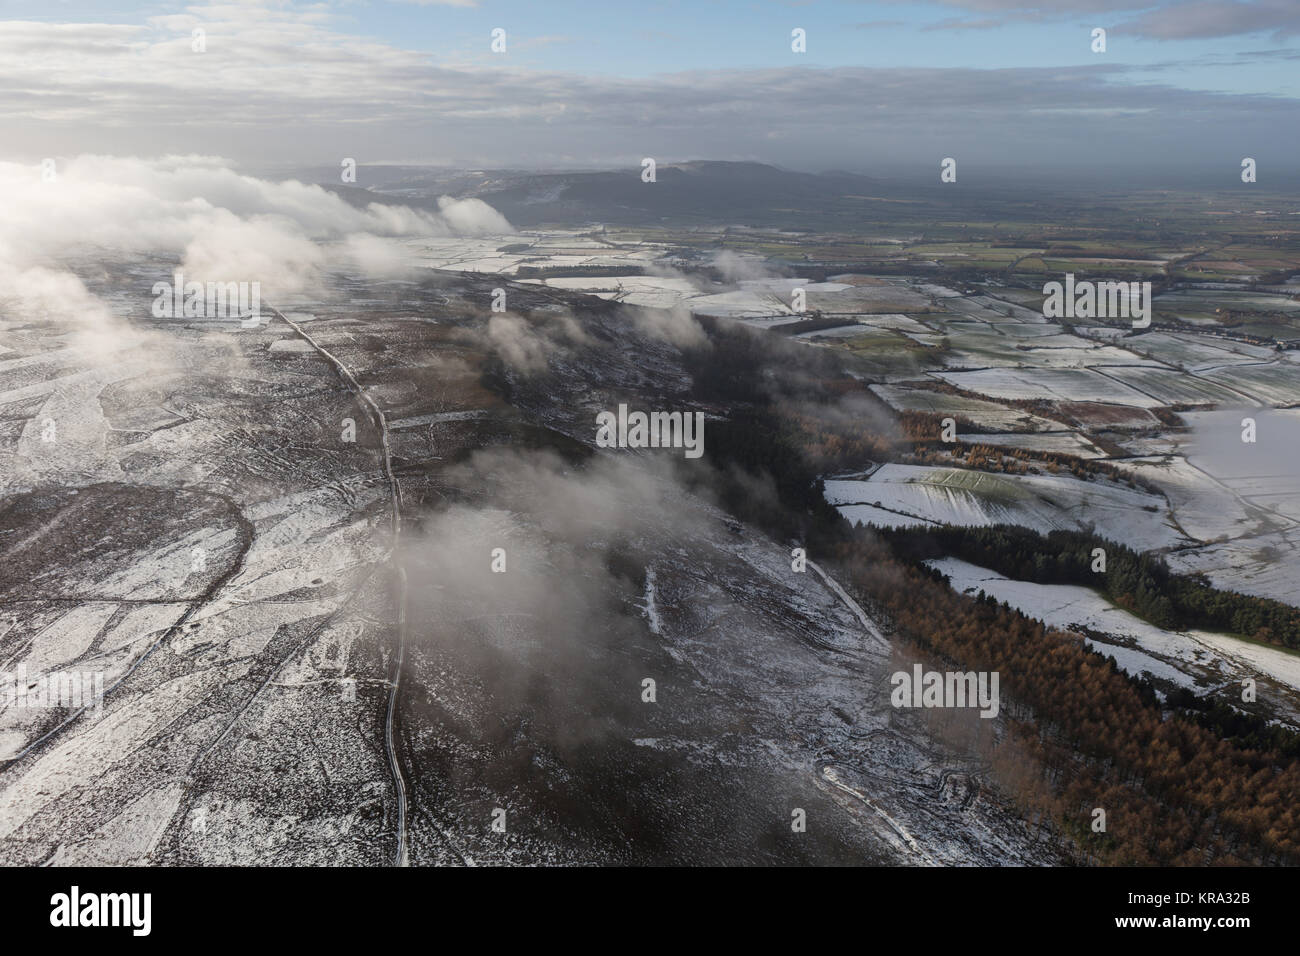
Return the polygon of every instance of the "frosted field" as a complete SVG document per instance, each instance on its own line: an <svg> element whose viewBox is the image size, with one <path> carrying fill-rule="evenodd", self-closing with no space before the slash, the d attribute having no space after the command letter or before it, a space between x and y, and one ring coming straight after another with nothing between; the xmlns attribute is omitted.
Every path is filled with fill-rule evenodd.
<svg viewBox="0 0 1300 956"><path fill-rule="evenodd" d="M1062 423L1035 415L1029 412L1000 405L994 402L922 389L877 384L869 386L875 394L897 411L922 411L942 415L962 416L983 427L1010 431L1027 430L1065 430L1067 426Z"/></svg>
<svg viewBox="0 0 1300 956"><path fill-rule="evenodd" d="M1040 344L1043 340L1010 341L998 335L982 336L961 334L949 336L950 352L944 356L945 365L956 368L976 368L989 366L1026 367L1049 369L1081 369L1085 367L1146 364L1146 360L1119 348L1085 343L1078 347L1059 344L1074 338L1069 336L1052 336L1045 340L1056 344ZM939 344L936 338L929 338L927 344Z"/></svg>
<svg viewBox="0 0 1300 956"><path fill-rule="evenodd" d="M1154 435L1144 434L1114 435L1110 436L1124 453L1136 457L1161 457L1183 454L1184 446L1179 435Z"/></svg>
<svg viewBox="0 0 1300 956"><path fill-rule="evenodd" d="M1030 325L1051 324L1042 314L1041 304L1037 301L1027 304L1023 304L990 295L971 296L971 301L992 312L997 313L997 318L989 321L995 321L1000 328L1011 327L1022 329Z"/></svg>
<svg viewBox="0 0 1300 956"><path fill-rule="evenodd" d="M1155 482L1167 496L1175 519L1189 536L1207 542L1222 538L1236 538L1276 530L1286 524L1267 512L1250 504L1231 488L1180 456L1118 461L1116 466Z"/></svg>
<svg viewBox="0 0 1300 956"><path fill-rule="evenodd" d="M1140 353L1148 354L1155 360L1185 368L1191 371L1203 371L1223 366L1268 359L1273 350L1221 338L1183 333L1177 335L1161 332L1148 332L1139 335L1129 336L1123 340L1123 345Z"/></svg>
<svg viewBox="0 0 1300 956"><path fill-rule="evenodd" d="M1191 630L1185 632L1167 631L1150 624L1115 606L1092 589L1068 585L1048 585L1017 581L959 559L947 558L926 563L948 575L955 590L966 592L982 591L1053 627L1066 630L1081 627L1110 635L1137 646L1129 647L1087 639L1087 644L1103 654L1113 656L1121 669L1136 676L1143 673L1195 689L1214 684L1237 683L1250 676L1260 683L1260 699L1278 703L1278 710L1295 726L1300 714L1300 655L1210 632Z"/></svg>
<svg viewBox="0 0 1300 956"><path fill-rule="evenodd" d="M938 336L920 322L905 315L895 313L845 316L846 326L833 329L826 329L817 334L850 336L872 330L901 332L911 337L926 337L937 338ZM833 318L837 316L828 315L824 318Z"/></svg>
<svg viewBox="0 0 1300 956"><path fill-rule="evenodd" d="M1272 599L1300 606L1300 529L1292 528L1285 531L1211 544L1198 548L1172 552L1166 556L1166 561L1172 571L1185 574L1204 573L1215 587Z"/></svg>
<svg viewBox="0 0 1300 956"><path fill-rule="evenodd" d="M972 444L986 443L1001 446L1041 452L1059 452L1082 458L1102 458L1107 457L1104 452L1083 436L1075 432L1039 432L1037 433L959 433L957 436L960 441Z"/></svg>
<svg viewBox="0 0 1300 956"><path fill-rule="evenodd" d="M1103 326L1081 326L1075 325L1075 333L1083 337L1093 340L1114 343L1127 337L1128 331L1122 328Z"/></svg>
<svg viewBox="0 0 1300 956"><path fill-rule="evenodd" d="M999 333L1009 338L1028 340L1045 339L1050 340L1065 333L1063 327L1055 323L1041 320L1037 322L1006 322L998 324L996 328ZM1093 339L1080 336L1073 337L1086 344L1093 344ZM1022 344L1036 344L1031 341Z"/></svg>
<svg viewBox="0 0 1300 956"><path fill-rule="evenodd" d="M579 292L643 307L668 309L685 304L696 314L739 319L797 316L791 307L794 288L804 288L806 310L832 308L828 297L854 288L840 283L814 283L798 278L774 278L739 281L738 288L725 291L705 291L685 276L659 276L628 275L589 277L557 277L521 280L526 283L572 292ZM564 257L548 257L545 265L579 265L596 263L565 261ZM836 306L836 311L851 312L853 308ZM540 261L528 265L542 265Z"/></svg>
<svg viewBox="0 0 1300 956"><path fill-rule="evenodd" d="M744 317L739 317L738 321L753 328L764 329L794 324L805 320L803 315L786 314L784 315Z"/></svg>
<svg viewBox="0 0 1300 956"><path fill-rule="evenodd" d="M820 283L807 285L808 295L808 308L832 312L873 313L891 314L923 311L929 308L929 298L904 285L854 285L838 283Z"/></svg>
<svg viewBox="0 0 1300 956"><path fill-rule="evenodd" d="M992 326L987 322L955 313L943 312L927 314L927 325L938 329L934 334L967 335L997 335Z"/></svg>
<svg viewBox="0 0 1300 956"><path fill-rule="evenodd" d="M560 290L582 293L644 307L668 309L701 295L696 286L684 277L670 277L629 275L609 277L562 277L522 280L523 284L539 285Z"/></svg>
<svg viewBox="0 0 1300 956"><path fill-rule="evenodd" d="M1134 630L1140 630L1154 647L1141 643L1137 649L1086 639L1087 646L1114 657L1122 670L1135 676L1146 674L1194 689L1196 683L1187 673L1164 659L1171 651L1168 633L1151 626L1115 607L1095 592L1087 588L1067 585L1044 585L1010 579L993 571L956 558L944 558L924 562L948 576L953 589L961 593L975 594L981 590L1053 628L1068 630L1080 627L1137 640Z"/></svg>
<svg viewBox="0 0 1300 956"><path fill-rule="evenodd" d="M794 337L802 340L809 341L820 338L853 340L858 339L862 340L883 341L890 340L896 342L900 341L898 334L891 330L878 328L863 324L854 323L850 325L795 334Z"/></svg>
<svg viewBox="0 0 1300 956"><path fill-rule="evenodd" d="M1186 313L1195 315L1213 312L1217 309L1252 312L1291 312L1300 311L1300 304L1285 296L1263 293L1202 289L1173 290L1155 297L1154 304L1157 309L1178 314Z"/></svg>
<svg viewBox="0 0 1300 956"><path fill-rule="evenodd" d="M872 525L883 528L907 528L936 526L937 522L918 517L914 517L870 505L858 504L840 505L836 510L855 526L864 525Z"/></svg>
<svg viewBox="0 0 1300 956"><path fill-rule="evenodd" d="M736 283L742 290L756 292L770 292L789 298L795 288L803 288L806 292L817 291L832 293L853 290L855 286L838 282L814 282L802 277L769 277L750 279L741 279Z"/></svg>
<svg viewBox="0 0 1300 956"><path fill-rule="evenodd" d="M1038 340L1012 339L1002 335L992 326L985 323L943 322L943 332L912 333L910 337L922 344L938 348L947 340L948 350L942 357L944 365L951 368L1016 367L1030 365L1080 366L1087 363L1085 358L1092 346L1082 340L1073 340L1083 348L1038 349L1030 347L1055 338L1071 339L1071 337L1047 337Z"/></svg>
<svg viewBox="0 0 1300 956"><path fill-rule="evenodd" d="M1031 288L1027 289L1016 287L997 287L996 297L1000 300L1019 305L1036 313L1041 313L1041 304L1043 297L1040 291Z"/></svg>
<svg viewBox="0 0 1300 956"><path fill-rule="evenodd" d="M941 285L926 283L921 283L916 287L918 291L927 296L933 296L944 299L954 299L961 298L961 293L953 289Z"/></svg>
<svg viewBox="0 0 1300 956"><path fill-rule="evenodd" d="M1047 334L1032 337L1020 336L1014 337L1029 340L1015 343L1018 348L1028 350L1033 354L1041 350L1067 350L1107 356L1123 356L1126 364L1139 361L1128 351L1058 330ZM1045 330L1052 326L1044 326Z"/></svg>
<svg viewBox="0 0 1300 956"><path fill-rule="evenodd" d="M524 236L507 237L424 237L406 240L405 243L415 263L430 268L453 271L469 271L499 273L512 273L526 255L522 253L499 253L498 248L513 243L527 241Z"/></svg>
<svg viewBox="0 0 1300 956"><path fill-rule="evenodd" d="M1250 397L1241 391L1219 382L1185 371L1177 371L1143 366L1126 368L1110 367L1097 370L1106 376L1119 381L1163 404L1215 404L1239 405L1251 401Z"/></svg>
<svg viewBox="0 0 1300 956"><path fill-rule="evenodd" d="M1159 407L1162 403L1110 378L1088 369L1030 369L998 368L959 372L931 372L934 376L958 387L994 398L1034 400L1115 403L1141 408Z"/></svg>
<svg viewBox="0 0 1300 956"><path fill-rule="evenodd" d="M746 318L776 315L803 315L792 310L793 290L799 287L805 289L805 311L816 309L838 312L858 312L851 302L840 302L836 295L848 291L853 291L854 287L838 283L815 283L796 278L773 278L739 281L737 290L700 295L691 299L689 305L693 314L721 317Z"/></svg>
<svg viewBox="0 0 1300 956"><path fill-rule="evenodd" d="M1108 482L1087 482L1064 476L1013 476L950 468L893 464L884 464L867 480L826 480L825 499L838 508L851 505L869 505L895 516L888 527L910 526L900 519L919 520L959 526L987 526L997 524L1016 524L1042 532L1094 526L1098 534L1143 550L1175 546L1189 542L1171 525L1163 498Z"/></svg>
<svg viewBox="0 0 1300 956"><path fill-rule="evenodd" d="M1300 370L1291 362L1274 362L1260 365L1238 365L1228 368L1205 372L1202 377L1218 383L1245 394L1264 405L1283 405L1300 403Z"/></svg>
<svg viewBox="0 0 1300 956"><path fill-rule="evenodd" d="M689 306L693 314L725 318L754 318L768 316L789 316L795 319L803 318L790 309L790 294L758 290L754 291L740 290L693 297L689 300Z"/></svg>
<svg viewBox="0 0 1300 956"><path fill-rule="evenodd" d="M413 263L428 268L450 271L514 275L520 265L541 266L592 266L604 268L626 265L631 273L668 254L667 247L644 244L625 249L617 249L577 233L549 232L545 234L530 233L484 237L420 237L403 240Z"/></svg>
<svg viewBox="0 0 1300 956"><path fill-rule="evenodd" d="M1218 587L1272 598L1294 604L1300 603L1300 481L1300 410L1254 410L1259 438L1253 445L1241 442L1241 410L1181 413L1193 431L1178 437L1178 454L1116 463L1156 482L1168 497L1175 519L1187 534L1205 545L1173 552L1165 557L1172 569L1184 573L1202 572Z"/></svg>
<svg viewBox="0 0 1300 956"><path fill-rule="evenodd" d="M929 331L928 327L920 321L900 313L880 313L862 317L858 321L862 324L874 327L906 332L924 333Z"/></svg>
<svg viewBox="0 0 1300 956"><path fill-rule="evenodd" d="M1041 309L1027 308L984 295L973 295L949 299L944 302L944 307L947 311L994 324L1020 324L1025 323L1048 324L1048 320L1042 316Z"/></svg>

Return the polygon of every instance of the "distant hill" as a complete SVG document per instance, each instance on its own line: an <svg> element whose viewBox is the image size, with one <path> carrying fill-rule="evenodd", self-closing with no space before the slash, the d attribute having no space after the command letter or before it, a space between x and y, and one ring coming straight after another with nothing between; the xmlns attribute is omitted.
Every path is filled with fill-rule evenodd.
<svg viewBox="0 0 1300 956"><path fill-rule="evenodd" d="M384 202L436 209L438 195L482 198L519 227L609 225L688 227L696 225L725 225L823 233L857 233L876 228L914 228L921 232L938 222L1042 222L1044 202L1055 206L1054 222L1072 222L1101 208L1094 186L1053 179L982 178L977 170L959 185L940 183L937 168L881 178L843 171L812 173L793 171L762 163L702 160L658 165L655 183L642 182L640 167L617 170L461 170L407 166L360 166L357 185L341 185L336 168L295 171L297 178L316 182L355 203ZM1123 206L1111 195L1114 218L1126 221Z"/></svg>
<svg viewBox="0 0 1300 956"><path fill-rule="evenodd" d="M819 218L845 211L849 196L879 192L880 184L866 177L844 174L829 176L792 172L759 163L710 161L659 165L654 183L642 182L640 167L616 171L531 174L494 188L489 185L474 192L518 225L537 225L548 222L600 222L626 224L713 222L761 226L797 226L799 212Z"/></svg>
<svg viewBox="0 0 1300 956"><path fill-rule="evenodd" d="M436 209L436 196L476 197L486 201L519 227L597 222L626 225L733 224L775 228L815 230L834 226L848 227L867 208L894 199L929 202L934 192L845 172L817 174L790 171L758 162L692 161L657 166L655 183L642 182L640 168L605 171L454 171L401 167L361 167L356 186L337 184L335 170L309 170L303 179L316 179L310 173L322 173L320 184L354 203L393 202Z"/></svg>

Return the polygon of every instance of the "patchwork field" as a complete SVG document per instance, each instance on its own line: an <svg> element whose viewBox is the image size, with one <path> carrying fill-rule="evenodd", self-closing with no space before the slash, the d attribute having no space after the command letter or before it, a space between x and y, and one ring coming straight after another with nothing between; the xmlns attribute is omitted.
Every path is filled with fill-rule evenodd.
<svg viewBox="0 0 1300 956"><path fill-rule="evenodd" d="M871 390L895 409L901 411L919 411L965 419L991 430L1021 431L1045 431L1064 430L1066 426L1062 423L1045 418L1020 409L1008 407L994 402L920 388L878 384L871 386Z"/></svg>
<svg viewBox="0 0 1300 956"><path fill-rule="evenodd" d="M966 390L996 398L1030 400L1113 403L1141 408L1159 407L1163 403L1128 386L1088 369L1001 368L957 372L934 372L935 377Z"/></svg>
<svg viewBox="0 0 1300 956"><path fill-rule="evenodd" d="M1017 524L1042 532L1060 529L1094 528L1097 533L1142 549L1167 548L1188 542L1171 524L1164 498L1110 482L1083 481L1067 476L1016 476L961 469L897 464L885 464L865 480L826 480L825 499L834 506L869 505L905 520L896 521L878 514L888 527L905 527L918 520L962 526L988 526L998 524Z"/></svg>
<svg viewBox="0 0 1300 956"><path fill-rule="evenodd" d="M1058 452L1082 458L1106 458L1106 453L1077 432L1048 432L999 434L971 433L958 433L957 437L960 441L973 444L980 443L987 443L1004 447L1017 448L1040 452Z"/></svg>
<svg viewBox="0 0 1300 956"><path fill-rule="evenodd" d="M1240 390L1204 375L1147 366L1129 367L1107 367L1096 371L1147 396L1161 405L1188 404L1217 404L1240 405L1253 400ZM1226 376L1229 381L1235 379L1235 369Z"/></svg>

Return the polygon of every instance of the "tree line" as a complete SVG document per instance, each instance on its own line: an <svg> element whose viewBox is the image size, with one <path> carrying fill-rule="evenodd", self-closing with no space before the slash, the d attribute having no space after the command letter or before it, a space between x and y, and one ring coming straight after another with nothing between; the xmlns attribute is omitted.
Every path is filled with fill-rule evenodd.
<svg viewBox="0 0 1300 956"><path fill-rule="evenodd" d="M1095 588L1119 606L1162 628L1177 630L1195 628L1225 632L1288 648L1300 648L1300 610L1276 600L1215 588L1200 576L1174 574L1160 556L1138 552L1126 546L1083 531L1057 530L1044 535L1020 526L1003 525L988 527L948 527L880 531L903 558L916 561L953 555L1012 578L1044 584L1070 584ZM1101 548L1104 570L1095 570L1100 563L1096 551Z"/></svg>

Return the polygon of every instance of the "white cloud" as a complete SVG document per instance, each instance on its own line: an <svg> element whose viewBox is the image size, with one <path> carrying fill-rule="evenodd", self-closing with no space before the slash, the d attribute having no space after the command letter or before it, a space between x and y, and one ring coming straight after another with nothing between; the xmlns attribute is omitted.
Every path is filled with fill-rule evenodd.
<svg viewBox="0 0 1300 956"><path fill-rule="evenodd" d="M1083 141L1119 162L1152 152L1179 160L1204 159L1220 141L1249 142L1257 152L1289 150L1284 131L1297 114L1295 98L1201 92L1132 80L1137 70L1113 59L1063 68L820 68L718 69L626 78L522 70L500 57L474 67L452 68L421 52L342 32L354 26L323 6L251 3L187 7L186 13L153 18L139 25L0 22L0 143L29 161L58 153L200 151L245 158L336 166L344 156L366 163L384 155L476 166L638 164L641 157L755 159L798 166L863 169L876 162L981 152L986 160L1027 163L1074 159ZM1130 26L1148 36L1201 35L1228 29L1289 29L1300 7L1291 0L1201 0L1157 6ZM1133 9L1131 0L1030 3L1019 0L952 0L951 7L1021 17ZM206 30L206 53L191 52L191 29Z"/></svg>
<svg viewBox="0 0 1300 956"><path fill-rule="evenodd" d="M273 182L240 174L223 160L199 156L172 156L159 159L120 158L91 155L56 161L54 178L47 182L38 166L0 162L0 283L6 311L23 315L41 314L92 329L110 324L108 309L87 290L72 268L92 262L152 255L162 261L156 281L170 280L170 262L180 266L188 281L259 282L266 297L298 291L315 282L322 271L339 266L390 275L401 268L402 248L395 240L405 236L443 236L510 232L509 223L482 201L446 202L442 214L377 204L357 208L322 187L293 181Z"/></svg>

